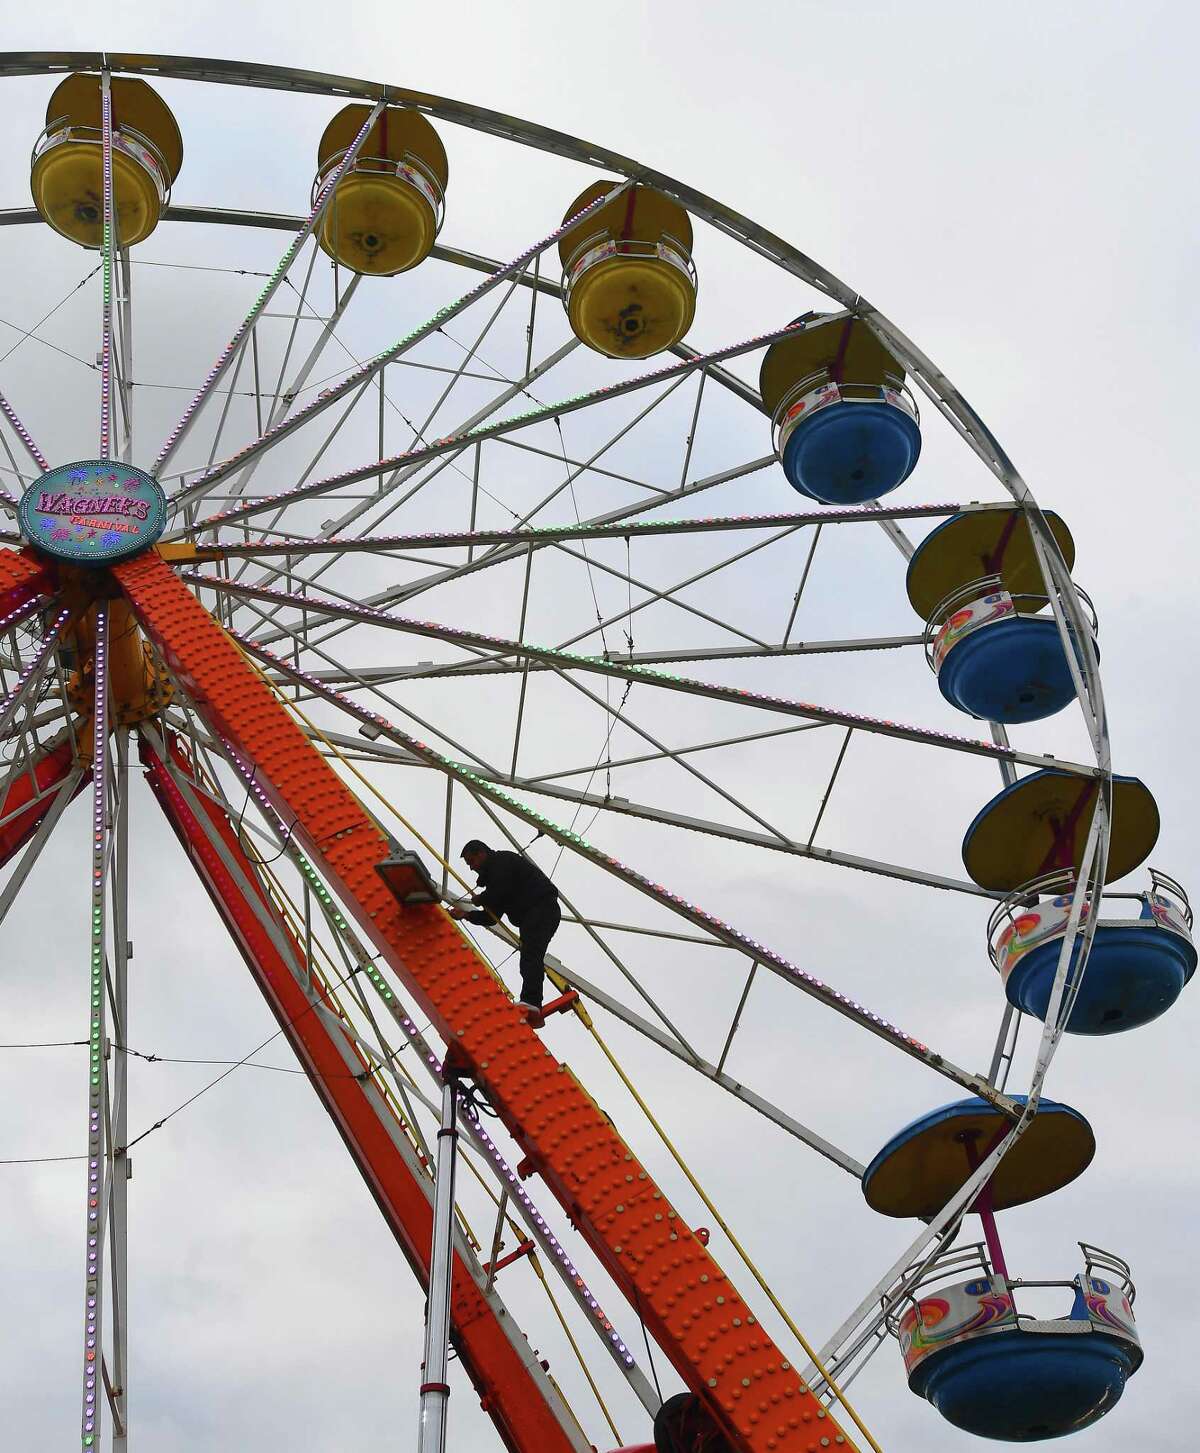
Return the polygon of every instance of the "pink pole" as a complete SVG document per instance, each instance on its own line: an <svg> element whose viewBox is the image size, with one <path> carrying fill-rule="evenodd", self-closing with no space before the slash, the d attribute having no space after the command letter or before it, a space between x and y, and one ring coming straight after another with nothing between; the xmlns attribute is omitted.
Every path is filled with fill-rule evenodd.
<svg viewBox="0 0 1200 1453"><path fill-rule="evenodd" d="M990 1183L981 1191L972 1208L981 1219L985 1241L994 1271L1008 1281L1008 1272L992 1206L992 1193ZM969 1166L972 1172L980 1166L982 1158L977 1154L974 1140L964 1139L963 1143ZM995 1147L989 1146L988 1153Z"/></svg>
<svg viewBox="0 0 1200 1453"><path fill-rule="evenodd" d="M1008 1273L1003 1250L999 1237L994 1214L991 1205L990 1187L985 1189L976 1203L975 1209L981 1220L986 1244L995 1271L1007 1281Z"/></svg>

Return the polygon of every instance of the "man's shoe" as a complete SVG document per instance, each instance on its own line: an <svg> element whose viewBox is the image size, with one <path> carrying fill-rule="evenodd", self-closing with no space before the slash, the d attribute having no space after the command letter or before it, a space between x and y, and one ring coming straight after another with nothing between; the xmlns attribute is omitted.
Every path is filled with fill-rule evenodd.
<svg viewBox="0 0 1200 1453"><path fill-rule="evenodd" d="M542 1006L537 1004L533 1004L527 1001L522 1000L518 1000L516 1006L525 1010L540 1014L542 1010Z"/></svg>

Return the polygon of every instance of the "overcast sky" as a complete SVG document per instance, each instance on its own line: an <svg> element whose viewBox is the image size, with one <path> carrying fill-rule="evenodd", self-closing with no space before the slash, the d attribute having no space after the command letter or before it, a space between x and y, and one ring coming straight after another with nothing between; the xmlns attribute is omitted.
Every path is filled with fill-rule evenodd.
<svg viewBox="0 0 1200 1453"><path fill-rule="evenodd" d="M1190 457L1195 412L1195 16L1185 4L823 5L607 4L590 10L535 3L444 7L218 3L185 18L182 7L0 3L5 49L120 49L226 57L372 78L473 102L593 140L692 184L787 238L851 283L910 334L977 406L1043 503L1067 517L1077 542L1077 577L1097 602L1116 770L1141 775L1158 797L1164 830L1151 861L1196 889L1195 564L1200 543ZM138 1448L170 1453L283 1444L302 1453L414 1445L422 1300L328 1122L299 1077L241 1071L136 1154L131 1217L131 1405ZM1064 1042L1047 1091L1085 1111L1097 1131L1097 1161L1073 1187L1006 1220L1010 1267L1025 1277L1070 1278L1082 1238L1132 1262L1146 1361L1114 1415L1075 1440L1082 1453L1191 1447L1192 1324L1182 1291L1194 1279L1195 988L1170 1015L1134 1035ZM985 903L780 859L761 866L693 835L677 850L643 826L599 821L593 839L692 892L709 906L975 1067L985 1066L1001 1001L981 945ZM821 1342L913 1231L870 1215L852 1181L620 1033L613 1039L807 1334ZM42 1453L75 1436L79 1290L78 1167L0 1167L0 1397L14 1445ZM142 791L135 802L135 1044L157 1054L236 1059L271 1031L272 1021ZM739 1074L864 1160L908 1117L953 1097L953 1087L890 1058L772 982L747 1018ZM188 148L176 200L300 212L326 102L180 86L170 91ZM84 815L76 810L4 927L2 1041L73 1039L82 1034ZM895 858L928 829L926 867L954 875L960 828L1000 782L990 763L938 777L938 756L866 755L826 825L833 846ZM445 242L506 258L555 224L577 173L552 161L530 176L444 127L453 170ZM196 383L254 295L255 280L167 273L139 290L139 360L163 381ZM6 1114L0 1159L72 1149L83 1116L78 1051L0 1052ZM761 687L964 731L913 658L792 664ZM912 631L894 551L856 538L820 557L807 631L833 636L847 619L893 633ZM708 306L689 341L711 347L785 321L810 303L712 239L696 253ZM38 228L0 231L0 354L86 272L90 260ZM89 451L91 383L26 345L0 373L54 463ZM960 1450L970 1443L906 1390L898 1353L887 1345L857 1384L860 1409L886 1449ZM160 229L145 257L269 270L285 237ZM6 84L0 208L29 205L26 160L51 86L38 79ZM550 1047L581 1073L690 1215L703 1219L669 1167L572 1024L557 1024ZM707 1018L707 993L737 994L710 966L676 954L642 967L710 1044L730 1006ZM912 500L998 497L974 460L930 430L923 465L904 491ZM353 320L362 357L461 291L461 280L431 267L388 315ZM741 570L721 608L777 621L795 587L796 553L777 571ZM131 1121L147 1125L209 1077L203 1068L138 1066ZM458 1378L450 1446L482 1453L500 1445ZM95 298L84 290L47 336L88 353ZM790 763L782 751L730 767L746 789L769 793ZM793 498L776 475L717 509L790 509ZM595 917L622 905L607 883L563 865ZM1064 720L1021 742L1078 754L1079 730ZM557 1350L553 1369L602 1436L579 1379ZM587 605L541 596L541 638L559 637L558 613ZM624 456L653 472L673 469L651 438ZM648 1435L629 1397L616 1392L626 1442ZM728 415L705 446L714 469L738 422ZM144 452L169 409L146 392ZM804 781L821 782L831 748L814 742ZM450 605L468 619L486 603L469 593ZM517 1313L537 1304L513 1278Z"/></svg>

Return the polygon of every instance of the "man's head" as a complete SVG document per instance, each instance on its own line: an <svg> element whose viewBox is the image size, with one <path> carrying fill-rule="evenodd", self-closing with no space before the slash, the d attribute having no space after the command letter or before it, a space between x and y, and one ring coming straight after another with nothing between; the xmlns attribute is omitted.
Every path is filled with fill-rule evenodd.
<svg viewBox="0 0 1200 1453"><path fill-rule="evenodd" d="M478 873L491 852L487 845L475 838L466 843L461 852L463 858L472 871Z"/></svg>

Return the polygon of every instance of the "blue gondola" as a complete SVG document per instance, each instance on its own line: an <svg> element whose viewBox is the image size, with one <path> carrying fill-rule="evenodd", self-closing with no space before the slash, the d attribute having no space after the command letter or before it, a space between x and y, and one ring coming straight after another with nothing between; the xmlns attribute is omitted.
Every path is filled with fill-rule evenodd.
<svg viewBox="0 0 1200 1453"><path fill-rule="evenodd" d="M916 467L922 440L916 406L905 385L903 365L859 319L812 317L804 320L805 330L777 341L766 353L759 378L763 402L772 415L776 446L787 480L799 493L823 503L850 507L877 499L899 486Z"/></svg>
<svg viewBox="0 0 1200 1453"><path fill-rule="evenodd" d="M1065 708L1075 698L1075 684L1056 620L1028 613L1045 603L1045 597L1013 596L994 576L963 585L933 610L926 631L927 658L936 673L940 692L950 704L979 719L1017 724L1043 719ZM1084 592L1078 592L1089 613L1092 605ZM1095 618L1092 612L1090 623L1094 643Z"/></svg>
<svg viewBox="0 0 1200 1453"><path fill-rule="evenodd" d="M1069 1280L1027 1283L1009 1276L996 1223L996 1213L1049 1195L1079 1177L1094 1155L1095 1141L1086 1119L1067 1105L1044 1100L1023 1134L1000 1161L971 1208L981 1219L986 1245L946 1246L906 1288L905 1296L888 1312L887 1325L899 1343L911 1391L927 1399L951 1424L978 1436L1017 1443L1061 1437L1093 1424L1113 1407L1143 1358L1132 1309L1135 1292L1126 1262L1083 1242L1084 1270ZM866 1167L861 1185L868 1204L885 1216L931 1219L958 1193L1012 1126L1002 1112L978 1096L929 1110L895 1134ZM1046 1319L1021 1309L1025 1285L1062 1290L1066 1315Z"/></svg>
<svg viewBox="0 0 1200 1453"><path fill-rule="evenodd" d="M1042 719L1060 711L1072 701L1076 690L1069 659L1054 617L1037 614L1049 605L1038 555L1023 512L1017 507L959 513L945 520L913 551L905 583L911 605L926 622L925 653L946 701L978 719L1017 724ZM1049 512L1043 522L1069 569L1075 552L1069 531L1059 517ZM1086 647L1095 650L1096 617L1089 597L1076 587L1084 612L1089 641L1075 643L1077 662L1082 667Z"/></svg>
<svg viewBox="0 0 1200 1453"><path fill-rule="evenodd" d="M879 387L873 399L843 392L828 394L815 411L780 429L781 460L788 480L797 491L820 502L839 505L854 505L874 501L898 487L912 471L920 454L920 431L916 419L898 399L902 397L895 390Z"/></svg>
<svg viewBox="0 0 1200 1453"><path fill-rule="evenodd" d="M1117 1282L1085 1273L1073 1281L1074 1301L1068 1316L1042 1322L1018 1315L1005 1279L994 1275L939 1289L912 1305L900 1320L900 1335L912 1392L927 1399L949 1423L977 1436L1011 1442L1034 1442L1065 1436L1094 1424L1114 1407L1143 1358L1126 1291Z"/></svg>
<svg viewBox="0 0 1200 1453"><path fill-rule="evenodd" d="M1139 905L1135 915L1098 921L1086 967L1065 1029L1070 1033L1102 1036L1135 1028L1154 1020L1171 1007L1196 970L1197 952L1191 936L1192 914L1182 887L1156 870L1151 870L1152 887L1144 893L1107 893L1100 908L1119 898ZM1073 894L1070 876L1059 873L1023 886L998 906L989 925L989 947L994 965L1002 976L1008 1001L1027 1014L1045 1020ZM1070 990L1079 953L1077 941L1067 984Z"/></svg>

